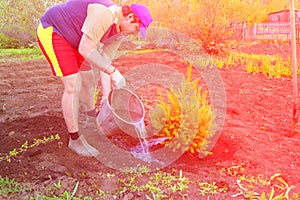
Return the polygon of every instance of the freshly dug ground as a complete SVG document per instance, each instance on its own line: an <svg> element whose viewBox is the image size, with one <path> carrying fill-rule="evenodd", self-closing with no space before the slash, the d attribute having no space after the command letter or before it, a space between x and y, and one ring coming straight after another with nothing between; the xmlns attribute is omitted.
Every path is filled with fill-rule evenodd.
<svg viewBox="0 0 300 200"><path fill-rule="evenodd" d="M248 74L243 66L233 68L219 70L224 84L226 96L226 117L222 131L210 155L200 158L189 153L184 154L175 162L161 170L178 177L182 171L182 175L190 180L189 187L180 193L187 194L184 199L246 199L246 191L256 191L259 195L263 192L270 193L273 185L277 195L287 190L280 190L274 185L286 182L290 188L289 199L296 198L296 193L300 194L300 132L290 136L291 130L293 99L292 81L291 77L276 79L271 79L261 74ZM32 145L35 140L59 134L61 139L46 142L11 157L11 163L4 160L0 161L1 177L13 178L25 187L31 189L12 195L0 191L0 199L28 199L42 194L50 196L61 196L66 190L70 195L79 181L75 196L80 197L90 196L94 199L147 199L146 195L153 198L150 191L136 191L131 188L124 189L124 184L119 180L131 178L135 174L127 174L108 167L94 158L87 158L78 156L68 148L68 138L65 124L62 115L60 102L63 88L60 80L52 76L48 64L44 59L23 61L17 56L0 63L0 94L0 155L5 156L11 151L19 148L27 141ZM185 74L187 66L177 56L169 52L153 52L125 55L114 61L114 65L118 67L121 72L125 73L135 66L150 63L165 64ZM266 44L256 44L251 46L242 46L241 51L249 53L266 54L289 54L288 46L282 47ZM156 97L155 90L148 89L141 89L139 95L143 97L143 102L154 102ZM283 181L272 180L270 185L265 185L261 182L253 180L268 180L278 172ZM205 193L200 183L213 183L219 190L210 188ZM183 199L179 192L168 192L168 198ZM142 175L144 184L154 172ZM238 182L239 177L245 176L246 181ZM166 74L165 79L173 78ZM144 71L145 76L151 72ZM168 188L162 184L161 188ZM215 191L215 195L208 192ZM222 192L223 187L228 188Z"/></svg>

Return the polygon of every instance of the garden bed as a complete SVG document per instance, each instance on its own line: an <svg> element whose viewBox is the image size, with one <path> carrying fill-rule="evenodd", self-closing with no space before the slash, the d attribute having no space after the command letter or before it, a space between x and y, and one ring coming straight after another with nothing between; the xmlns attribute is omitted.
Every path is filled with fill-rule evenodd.
<svg viewBox="0 0 300 200"><path fill-rule="evenodd" d="M14 199L36 197L43 195L61 197L71 195L74 190L76 197L85 197L89 196L95 199L133 199L159 199L159 194L165 195L169 198L178 199L241 199L249 197L249 193L259 196L264 192L270 196L273 187L276 195L289 191L289 199L296 198L296 193L300 194L300 175L299 171L300 163L300 133L290 136L292 109L292 81L290 77L278 78L269 78L263 74L248 74L243 66L219 70L224 84L226 96L226 116L224 125L218 141L212 150L212 154L203 158L187 153L170 165L159 170L147 173L146 168L137 173L124 173L110 168L93 158L86 158L78 156L68 148L66 127L61 113L60 102L62 91L62 85L59 79L52 77L49 67L45 60L23 61L16 59L0 62L0 74L1 78L0 87L1 96L0 125L0 151L2 156L9 155L9 152L22 147L27 140L29 144L36 144L32 148L28 148L17 155L11 155L11 160L2 159L0 165L2 178L8 177L18 182L23 187L18 194L18 190L5 194L3 189L0 198L9 198ZM169 52L153 52L125 55L113 62L124 74L135 66L150 63L159 63L172 67L182 73L186 72L187 66L175 55ZM275 54L276 48L256 45L241 50L247 53ZM139 95L143 97L144 102L154 101L155 95L149 88L140 91ZM175 185L182 186L182 190L169 190ZM276 53L280 54L287 48L279 48ZM281 185L282 189L277 188L276 184ZM150 72L145 72L146 77Z"/></svg>

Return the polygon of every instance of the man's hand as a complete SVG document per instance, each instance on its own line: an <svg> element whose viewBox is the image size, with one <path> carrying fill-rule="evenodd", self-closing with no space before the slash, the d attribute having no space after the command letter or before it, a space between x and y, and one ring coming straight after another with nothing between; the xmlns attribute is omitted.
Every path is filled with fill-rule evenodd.
<svg viewBox="0 0 300 200"><path fill-rule="evenodd" d="M113 87L115 88L113 89L119 89L125 86L126 85L126 81L122 74L116 69L115 70L111 75L110 73L110 75Z"/></svg>

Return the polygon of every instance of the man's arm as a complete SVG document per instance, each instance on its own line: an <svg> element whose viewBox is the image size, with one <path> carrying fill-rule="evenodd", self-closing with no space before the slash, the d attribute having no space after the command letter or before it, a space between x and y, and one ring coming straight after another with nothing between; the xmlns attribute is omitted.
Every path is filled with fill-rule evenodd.
<svg viewBox="0 0 300 200"><path fill-rule="evenodd" d="M108 74L112 74L115 70L115 69L111 64L112 62L110 57L108 57L102 50L101 52L97 51L97 43L96 43L85 34L83 34L79 46L79 52L89 63L98 68L102 71Z"/></svg>
<svg viewBox="0 0 300 200"><path fill-rule="evenodd" d="M111 65L112 62L110 57L108 57L102 50L101 52L97 51L96 46L97 48L97 44L87 36L84 33L80 42L79 49L80 54L82 54L89 63L98 68L102 71L110 75L112 83L114 87L114 88L118 89L125 86L126 85L126 81L125 79L117 69Z"/></svg>

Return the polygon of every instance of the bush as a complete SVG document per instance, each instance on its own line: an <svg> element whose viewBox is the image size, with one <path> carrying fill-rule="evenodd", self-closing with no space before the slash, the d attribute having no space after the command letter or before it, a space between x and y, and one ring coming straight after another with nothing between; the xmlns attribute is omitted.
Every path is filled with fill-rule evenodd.
<svg viewBox="0 0 300 200"><path fill-rule="evenodd" d="M199 154L208 155L209 153L207 148L210 142L210 138L215 134L214 110L207 100L208 91L203 91L201 86L198 85L198 80L191 81L192 67L191 64L188 69L186 80L182 80L181 87L177 89L172 89L167 92L167 100L164 100L160 92L160 100L150 112L151 122L154 128L160 131L155 136L165 138L167 139L161 143L171 148L174 152L178 150L182 152L188 151L193 154ZM192 141L190 145L190 141Z"/></svg>
<svg viewBox="0 0 300 200"><path fill-rule="evenodd" d="M0 36L0 47L1 49L12 48L17 48L21 46L21 44L19 40L15 38L8 36L5 34L1 33Z"/></svg>

